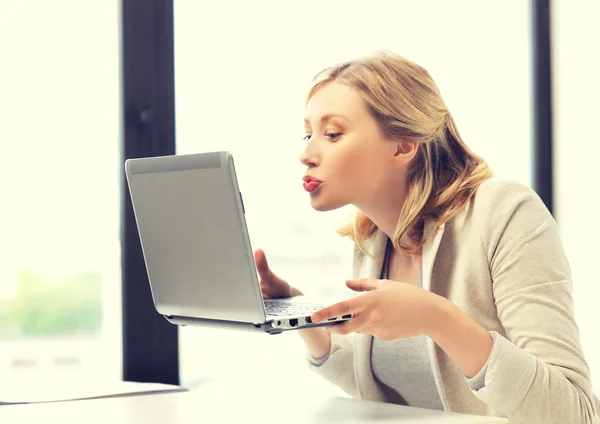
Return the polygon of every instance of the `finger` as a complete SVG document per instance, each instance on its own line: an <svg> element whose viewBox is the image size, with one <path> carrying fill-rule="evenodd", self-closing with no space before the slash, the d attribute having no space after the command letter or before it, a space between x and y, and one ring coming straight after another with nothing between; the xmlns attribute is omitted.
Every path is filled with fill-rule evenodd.
<svg viewBox="0 0 600 424"><path fill-rule="evenodd" d="M350 280L346 281L346 285L351 289L358 292L371 291L376 289L380 287L379 280L369 279L361 279L359 280Z"/></svg>
<svg viewBox="0 0 600 424"><path fill-rule="evenodd" d="M312 321L316 323L317 322L324 321L330 318L340 317L346 315L357 312L361 311L364 307L363 302L357 298L352 299L335 304L320 310L314 313L311 317Z"/></svg>
<svg viewBox="0 0 600 424"><path fill-rule="evenodd" d="M368 332L367 327L370 323L368 318L368 314L363 313L356 316L349 320L342 323L330 326L330 331L339 334L344 335L349 334L355 332Z"/></svg>
<svg viewBox="0 0 600 424"><path fill-rule="evenodd" d="M260 282L260 286L263 298L266 299L272 298L271 297L271 295L268 284L267 284L262 281Z"/></svg>
<svg viewBox="0 0 600 424"><path fill-rule="evenodd" d="M265 278L270 275L271 272L269 267L265 253L262 249L257 249L254 253L255 263L259 274L261 278Z"/></svg>

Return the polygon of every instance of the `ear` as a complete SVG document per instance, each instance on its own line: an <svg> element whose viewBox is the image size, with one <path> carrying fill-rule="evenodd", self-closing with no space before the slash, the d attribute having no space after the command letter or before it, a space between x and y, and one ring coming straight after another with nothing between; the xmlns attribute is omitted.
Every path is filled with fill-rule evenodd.
<svg viewBox="0 0 600 424"><path fill-rule="evenodd" d="M407 163L411 161L414 157L418 151L419 143L411 141L395 141L396 146L396 150L394 154L394 158L403 162Z"/></svg>

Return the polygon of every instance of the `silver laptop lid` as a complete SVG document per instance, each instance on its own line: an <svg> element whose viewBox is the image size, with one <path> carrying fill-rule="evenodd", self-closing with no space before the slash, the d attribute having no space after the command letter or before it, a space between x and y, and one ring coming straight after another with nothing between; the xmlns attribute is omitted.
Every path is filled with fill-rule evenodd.
<svg viewBox="0 0 600 424"><path fill-rule="evenodd" d="M260 323L265 321L264 305L260 289L232 157L227 151L198 154L132 159L126 161L126 174L155 306L159 313L167 315Z"/></svg>

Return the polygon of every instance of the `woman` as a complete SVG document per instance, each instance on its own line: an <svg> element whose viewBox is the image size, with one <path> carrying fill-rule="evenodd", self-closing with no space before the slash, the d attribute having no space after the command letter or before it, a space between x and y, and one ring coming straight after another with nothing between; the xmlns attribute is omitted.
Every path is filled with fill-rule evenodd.
<svg viewBox="0 0 600 424"><path fill-rule="evenodd" d="M518 183L493 178L486 163L464 144L431 76L422 68L392 53L381 53L326 69L316 77L306 103L306 146L300 160L308 168L303 181L314 210L325 211L352 204L358 209L355 221L339 232L355 240L354 277L346 286L362 294L313 314L315 323L352 312L353 319L333 327L300 330L310 353L311 368L355 397L466 413L509 417L510 423L595 423L600 406L592 391L588 366L581 351L578 328L574 320L570 271L554 220L534 191ZM255 252L264 297L298 296L301 292L273 274L261 249Z"/></svg>

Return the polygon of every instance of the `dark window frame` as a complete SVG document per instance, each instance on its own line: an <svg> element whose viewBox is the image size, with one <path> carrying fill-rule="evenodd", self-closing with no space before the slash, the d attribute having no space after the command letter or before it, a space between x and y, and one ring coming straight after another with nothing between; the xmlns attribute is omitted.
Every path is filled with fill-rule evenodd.
<svg viewBox="0 0 600 424"><path fill-rule="evenodd" d="M173 28L173 0L121 0L122 106L122 164L129 158L171 155L175 154L174 51ZM122 165L121 172L122 201L121 214L123 337L123 379L127 381L154 382L169 384L179 384L178 327L171 324L155 310L128 189Z"/></svg>
<svg viewBox="0 0 600 424"><path fill-rule="evenodd" d="M553 127L552 104L551 33L551 7L550 0L531 0L532 65L532 78L533 100L532 108L533 122L533 187L541 198L550 212L553 213Z"/></svg>

